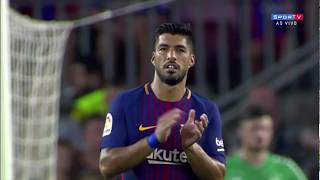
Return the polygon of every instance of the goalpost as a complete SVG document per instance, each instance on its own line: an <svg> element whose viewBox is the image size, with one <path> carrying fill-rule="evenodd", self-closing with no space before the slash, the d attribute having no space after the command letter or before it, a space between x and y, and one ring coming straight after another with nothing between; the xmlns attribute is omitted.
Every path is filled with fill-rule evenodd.
<svg viewBox="0 0 320 180"><path fill-rule="evenodd" d="M7 80L4 81L10 82L9 100L11 104L11 118L10 122L11 126L10 130L13 148L11 151L12 162L14 169L13 179L56 179L56 157L57 129L59 112L59 105L62 64L63 57L68 36L72 27L71 22L67 23L47 22L35 20L19 14L12 10L9 10L10 44L10 60L8 64L9 75Z"/></svg>
<svg viewBox="0 0 320 180"><path fill-rule="evenodd" d="M11 105L10 96L11 98L10 89L10 64L9 31L9 19L8 4L8 0L3 0L0 7L1 17L1 39L1 44L0 48L1 60L1 106L0 104L1 109L0 114L1 112L0 136L0 159L1 163L0 168L1 168L0 175L0 179L13 180L13 174L12 147L13 146L12 142L11 119Z"/></svg>
<svg viewBox="0 0 320 180"><path fill-rule="evenodd" d="M70 31L75 28L92 24L101 21L124 15L146 9L174 1L175 0L152 0L138 3L111 11L107 10L98 14L73 21L44 21L36 20L20 14L9 8L8 0L1 0L1 130L1 167L0 180L31 180L35 179L48 180L52 180L56 179L56 163L58 127L60 89L61 81L62 62L66 44Z"/></svg>

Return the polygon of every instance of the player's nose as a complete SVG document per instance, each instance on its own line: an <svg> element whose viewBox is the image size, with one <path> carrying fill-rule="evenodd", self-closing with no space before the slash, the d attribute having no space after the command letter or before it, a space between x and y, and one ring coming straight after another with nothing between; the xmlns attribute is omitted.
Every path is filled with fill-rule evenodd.
<svg viewBox="0 0 320 180"><path fill-rule="evenodd" d="M172 61L176 61L177 56L176 58L176 52L173 50L171 50L169 51L168 52L167 60Z"/></svg>

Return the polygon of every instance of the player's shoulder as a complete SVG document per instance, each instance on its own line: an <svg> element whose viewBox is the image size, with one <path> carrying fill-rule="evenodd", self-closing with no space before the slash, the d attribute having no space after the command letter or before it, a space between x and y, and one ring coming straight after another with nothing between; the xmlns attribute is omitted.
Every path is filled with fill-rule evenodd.
<svg viewBox="0 0 320 180"><path fill-rule="evenodd" d="M240 159L240 155L239 152L235 152L231 154L227 157L227 161L230 162L238 161Z"/></svg>
<svg viewBox="0 0 320 180"><path fill-rule="evenodd" d="M302 170L294 160L288 157L283 156L275 154L270 154L269 157L270 160L271 158L271 166L276 168L280 170L284 173L287 173L293 175L299 179L303 180L307 179L304 174Z"/></svg>
<svg viewBox="0 0 320 180"><path fill-rule="evenodd" d="M144 87L145 86L141 85L139 86L138 86L134 88L132 88L122 92L122 94L121 92L122 96L127 97L125 98L131 97L135 97L140 95L144 95L145 92Z"/></svg>
<svg viewBox="0 0 320 180"><path fill-rule="evenodd" d="M145 92L144 89L145 88L141 85L134 88L129 89L124 91L119 92L114 99L115 102L119 102L128 104L129 103L130 105L130 102L137 102L137 100L143 96Z"/></svg>
<svg viewBox="0 0 320 180"><path fill-rule="evenodd" d="M296 164L294 160L288 157L287 157L280 155L272 153L269 153L269 158L272 163L276 165L292 167L297 165Z"/></svg>
<svg viewBox="0 0 320 180"><path fill-rule="evenodd" d="M192 95L191 96L192 100L196 103L198 103L206 107L207 108L213 109L212 108L216 110L218 109L218 107L215 101L207 98L194 91L192 91Z"/></svg>
<svg viewBox="0 0 320 180"><path fill-rule="evenodd" d="M237 164L241 164L242 160L240 157L239 153L238 152L234 152L236 153L233 153L228 156L227 155L226 162L227 167L234 166L239 165Z"/></svg>

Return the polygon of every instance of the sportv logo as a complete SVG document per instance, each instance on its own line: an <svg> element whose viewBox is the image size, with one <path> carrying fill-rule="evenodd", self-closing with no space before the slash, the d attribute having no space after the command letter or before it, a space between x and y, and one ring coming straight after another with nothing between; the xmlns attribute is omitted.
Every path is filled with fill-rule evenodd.
<svg viewBox="0 0 320 180"><path fill-rule="evenodd" d="M300 14L272 14L271 16L271 20L275 21L276 20L290 20L303 21L304 17L302 13L298 13Z"/></svg>
<svg viewBox="0 0 320 180"><path fill-rule="evenodd" d="M159 164L178 165L182 165L185 163L187 163L187 156L185 152L180 152L176 149L172 150L174 151L170 151L163 149L155 149L147 158L149 164Z"/></svg>

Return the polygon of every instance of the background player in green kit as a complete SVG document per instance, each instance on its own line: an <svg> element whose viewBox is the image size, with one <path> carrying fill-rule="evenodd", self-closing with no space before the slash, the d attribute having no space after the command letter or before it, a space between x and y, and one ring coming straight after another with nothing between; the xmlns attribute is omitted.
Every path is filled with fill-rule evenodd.
<svg viewBox="0 0 320 180"><path fill-rule="evenodd" d="M234 154L227 159L227 170L225 180L306 180L306 177L302 171L294 161L286 157L274 154L268 151L268 149L271 143L273 135L273 121L270 115L259 108L251 106L242 114L239 122L238 133L241 145L239 152Z"/></svg>

